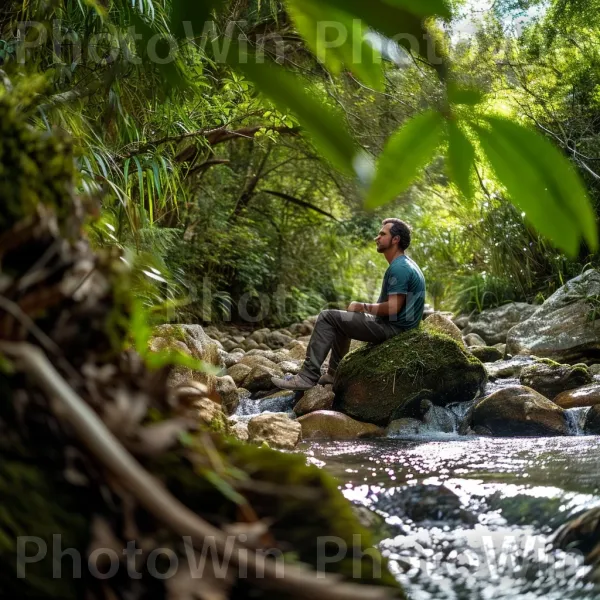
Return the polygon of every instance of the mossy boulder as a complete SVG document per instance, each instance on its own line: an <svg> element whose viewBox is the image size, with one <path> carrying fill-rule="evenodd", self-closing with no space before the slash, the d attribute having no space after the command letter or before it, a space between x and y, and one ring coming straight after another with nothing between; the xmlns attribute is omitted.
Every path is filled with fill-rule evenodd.
<svg viewBox="0 0 600 600"><path fill-rule="evenodd" d="M450 403L472 400L483 389L487 380L487 375L483 364L452 338L423 323L415 329L401 333L378 345L369 344L347 355L338 367L333 388L336 396L333 408L358 420L385 426L392 420L405 416L412 416L418 411L420 400L427 398L435 404L444 406Z"/></svg>
<svg viewBox="0 0 600 600"><path fill-rule="evenodd" d="M481 401L474 409L472 419L472 427L475 432L480 434L501 436L528 437L568 435L570 431L567 415L564 410L534 390L524 386L514 385L500 389Z"/></svg>
<svg viewBox="0 0 600 600"><path fill-rule="evenodd" d="M520 374L520 383L533 389L550 399L553 399L562 392L580 387L592 383L592 377L586 365L582 364L573 365L547 364L546 362L538 361L532 365L525 367Z"/></svg>

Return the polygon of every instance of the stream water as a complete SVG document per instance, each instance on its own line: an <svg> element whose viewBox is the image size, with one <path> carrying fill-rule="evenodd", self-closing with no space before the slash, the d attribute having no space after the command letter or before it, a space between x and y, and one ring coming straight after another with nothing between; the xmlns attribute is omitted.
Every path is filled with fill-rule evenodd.
<svg viewBox="0 0 600 600"><path fill-rule="evenodd" d="M587 568L580 553L554 550L549 543L554 532L574 515L600 504L600 436L581 436L581 424L588 409L569 409L570 436L539 438L507 438L457 435L473 401L442 407L432 407L415 433L399 430L393 438L351 441L305 442L298 448L310 462L326 469L336 477L345 496L356 505L368 508L369 526L378 535L380 548L389 559L391 569L412 600L583 599L600 599L600 589L586 582ZM285 412L292 416L297 396L292 392L263 400L247 398L240 405L236 418L246 420L261 412ZM519 382L504 375L503 379L488 383L485 394ZM531 361L528 356L494 364L496 370Z"/></svg>
<svg viewBox="0 0 600 600"><path fill-rule="evenodd" d="M600 598L600 589L585 583L586 568L580 554L548 550L548 540L557 527L578 512L600 504L600 437L580 436L553 438L489 438L438 434L409 440L393 439L343 442L305 443L302 448L310 461L326 469L338 478L343 494L353 502L367 507L380 515L380 549L389 557L392 570L413 600L486 600L506 598L531 599Z"/></svg>

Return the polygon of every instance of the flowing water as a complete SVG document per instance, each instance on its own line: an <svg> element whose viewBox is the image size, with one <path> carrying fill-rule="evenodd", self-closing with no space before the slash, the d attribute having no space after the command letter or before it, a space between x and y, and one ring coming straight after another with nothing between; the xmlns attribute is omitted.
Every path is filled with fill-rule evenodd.
<svg viewBox="0 0 600 600"><path fill-rule="evenodd" d="M338 479L344 495L356 505L366 507L369 526L381 540L379 546L390 561L391 569L412 600L591 599L600 599L600 590L585 581L588 569L580 553L553 550L549 542L557 528L578 513L600 504L600 436L580 435L587 408L567 411L572 436L540 438L504 438L457 435L468 420L473 400L443 407L429 406L421 422L412 420L395 432L393 439L303 443L300 447L310 462L330 471ZM241 402L235 418L245 421L262 412L284 412L292 416L297 396L291 393L265 399L247 398ZM520 383L510 371L533 361L528 356L492 364L499 378L487 385L485 396L503 387Z"/></svg>
<svg viewBox="0 0 600 600"><path fill-rule="evenodd" d="M353 502L367 507L381 516L381 522L376 528L381 534L380 548L389 557L392 570L413 600L485 600L509 598L528 599L600 598L600 590L585 582L586 567L581 556L575 552L566 553L549 549L548 541L556 528L581 510L600 505L600 436L582 436L547 438L497 438L434 434L411 439L386 439L365 441L305 443L302 448L309 461L326 469L338 478L343 494Z"/></svg>

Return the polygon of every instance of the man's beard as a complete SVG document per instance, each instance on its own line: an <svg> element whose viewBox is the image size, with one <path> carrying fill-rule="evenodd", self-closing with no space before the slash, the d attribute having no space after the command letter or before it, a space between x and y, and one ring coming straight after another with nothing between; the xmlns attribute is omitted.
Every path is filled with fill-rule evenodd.
<svg viewBox="0 0 600 600"><path fill-rule="evenodd" d="M377 252L379 253L383 253L391 246L386 247L381 245L377 245Z"/></svg>

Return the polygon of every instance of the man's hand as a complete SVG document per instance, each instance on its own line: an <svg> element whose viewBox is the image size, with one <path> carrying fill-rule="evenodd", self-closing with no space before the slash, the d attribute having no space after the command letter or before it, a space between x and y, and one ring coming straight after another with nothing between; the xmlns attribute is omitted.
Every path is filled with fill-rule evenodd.
<svg viewBox="0 0 600 600"><path fill-rule="evenodd" d="M352 312L365 312L364 309L363 303L359 302L351 302L347 309L347 311Z"/></svg>

